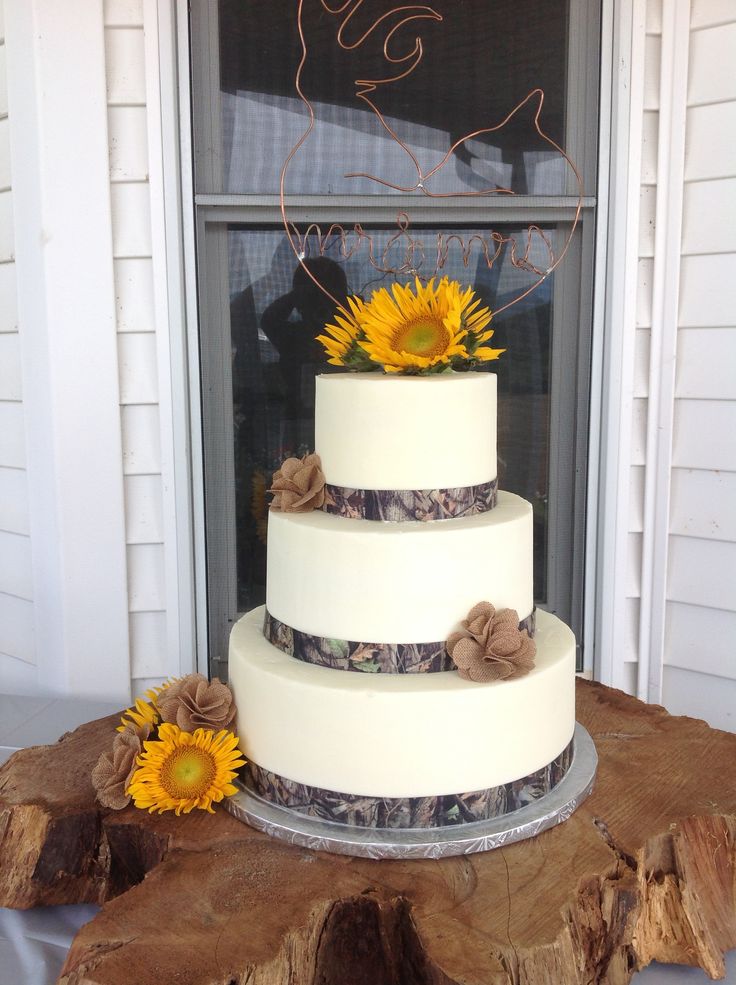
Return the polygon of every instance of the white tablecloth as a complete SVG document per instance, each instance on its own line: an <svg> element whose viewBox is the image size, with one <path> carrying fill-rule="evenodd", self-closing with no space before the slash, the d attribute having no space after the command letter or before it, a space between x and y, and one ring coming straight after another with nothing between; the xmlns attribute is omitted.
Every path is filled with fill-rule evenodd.
<svg viewBox="0 0 736 985"><path fill-rule="evenodd" d="M0 985L51 985L57 980L72 940L81 926L93 918L100 908L92 905L41 907L26 912L0 908ZM0 765L18 749L33 745L53 743L64 733L87 721L119 711L119 706L97 701L0 695Z"/></svg>
<svg viewBox="0 0 736 985"><path fill-rule="evenodd" d="M72 940L79 928L98 912L99 907L88 905L44 907L28 911L17 911L0 908L0 985L52 985L58 978Z"/></svg>
<svg viewBox="0 0 736 985"><path fill-rule="evenodd" d="M67 952L78 929L98 912L98 907L89 905L36 908L25 912L0 908L0 985L52 985L57 980ZM27 746L54 742L60 735L84 722L119 711L116 706L99 702L10 696L0 695L0 765L17 749ZM701 970L654 964L632 977L632 985L703 985L711 980ZM726 984L736 985L736 950L728 954Z"/></svg>

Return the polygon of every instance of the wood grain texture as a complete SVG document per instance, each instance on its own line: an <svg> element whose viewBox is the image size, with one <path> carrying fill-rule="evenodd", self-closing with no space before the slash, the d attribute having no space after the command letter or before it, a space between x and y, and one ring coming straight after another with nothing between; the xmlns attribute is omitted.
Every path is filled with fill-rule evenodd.
<svg viewBox="0 0 736 985"><path fill-rule="evenodd" d="M130 808L116 814L97 810L88 774L116 719L86 724L53 746L18 752L0 772L0 904L21 907L78 900L105 903L101 912L76 937L60 980L65 985L152 985L163 982L193 985L512 985L622 985L651 960L698 965L714 978L724 974L723 952L736 945L736 735L710 729L701 721L679 718L601 685L579 682L578 717L595 739L600 759L595 791L568 822L533 839L483 854L432 861L377 861L330 855L289 846L255 832L225 814L156 818Z"/></svg>

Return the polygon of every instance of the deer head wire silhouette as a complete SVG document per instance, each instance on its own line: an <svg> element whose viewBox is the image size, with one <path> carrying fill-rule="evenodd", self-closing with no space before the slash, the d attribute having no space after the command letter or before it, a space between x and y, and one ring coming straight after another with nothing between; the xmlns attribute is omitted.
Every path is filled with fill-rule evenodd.
<svg viewBox="0 0 736 985"><path fill-rule="evenodd" d="M537 224L529 224L522 239L495 231L482 235L477 233L465 238L456 233L437 232L432 277L444 267L451 247L459 249L463 264L467 267L473 252L478 250L489 270L504 251L511 265L534 276L532 284L501 307L495 309L495 315L522 300L539 287L564 259L579 221L583 199L583 179L569 156L542 128L540 121L545 93L539 88L532 89L499 123L471 131L453 142L437 164L425 170L417 156L399 136L377 104L377 97L383 87L395 86L414 72L424 56L424 44L420 35L415 36L409 49L398 53L398 32L415 21L443 22L443 16L427 5L400 5L381 14L361 33L349 41L353 18L366 0L347 0L334 6L326 0L319 0L322 10L338 19L335 41L346 52L355 51L382 29L384 33L382 53L387 66L387 76L379 78L354 78L355 96L368 106L382 128L410 160L417 179L410 185L397 183L379 175L355 171L346 172L345 177L367 180L400 193L419 193L429 198L479 198L497 195L513 196L513 189L497 186L454 192L434 192L431 181L468 142L503 129L527 107L533 111L533 126L539 138L562 157L574 175L578 193L573 219L561 250L555 256L550 239ZM336 304L340 303L303 263L310 239L315 239L320 256L337 239L340 257L347 260L365 245L369 262L380 274L428 276L423 270L428 255L424 242L410 232L410 218L404 209L397 214L397 229L379 253L372 235L358 222L349 229L335 222L324 231L314 222L301 231L287 216L286 180L290 165L307 141L315 126L316 118L313 105L302 88L303 74L309 55L304 20L305 0L297 0L297 27L301 45L301 55L295 76L295 90L308 112L308 124L288 154L280 173L279 197L283 225L292 250L308 276ZM398 265L390 261L392 251L401 241L404 245L403 259ZM532 263L531 256L541 245L546 264Z"/></svg>

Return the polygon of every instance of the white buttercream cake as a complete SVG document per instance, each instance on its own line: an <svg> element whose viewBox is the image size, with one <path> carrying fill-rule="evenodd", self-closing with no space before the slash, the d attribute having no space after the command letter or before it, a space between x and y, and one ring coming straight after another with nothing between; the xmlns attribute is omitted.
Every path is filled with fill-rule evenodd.
<svg viewBox="0 0 736 985"><path fill-rule="evenodd" d="M246 779L263 798L325 818L362 824L408 826L447 824L505 813L552 788L565 773L574 727L575 636L552 614L533 611L532 510L524 499L496 490L496 379L493 374L470 372L418 377L372 374L330 374L317 378L315 443L327 484L328 508L307 513L269 513L266 607L247 614L233 627L229 656L230 681L238 708L238 734L249 765ZM484 682L462 678L443 645L480 601L516 611L522 631L535 634L535 666L522 677Z"/></svg>

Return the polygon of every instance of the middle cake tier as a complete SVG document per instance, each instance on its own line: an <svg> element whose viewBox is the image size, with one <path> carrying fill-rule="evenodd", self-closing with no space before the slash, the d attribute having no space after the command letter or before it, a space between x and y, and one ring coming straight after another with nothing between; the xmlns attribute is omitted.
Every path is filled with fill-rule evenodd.
<svg viewBox="0 0 736 985"><path fill-rule="evenodd" d="M296 630L326 638L375 643L424 643L446 640L477 602L488 601L499 608L515 608L521 621L533 612L533 525L531 504L512 493L500 492L496 509L476 515L434 523L401 522L387 523L333 516L318 510L301 514L270 511L268 529L267 609L271 617Z"/></svg>

